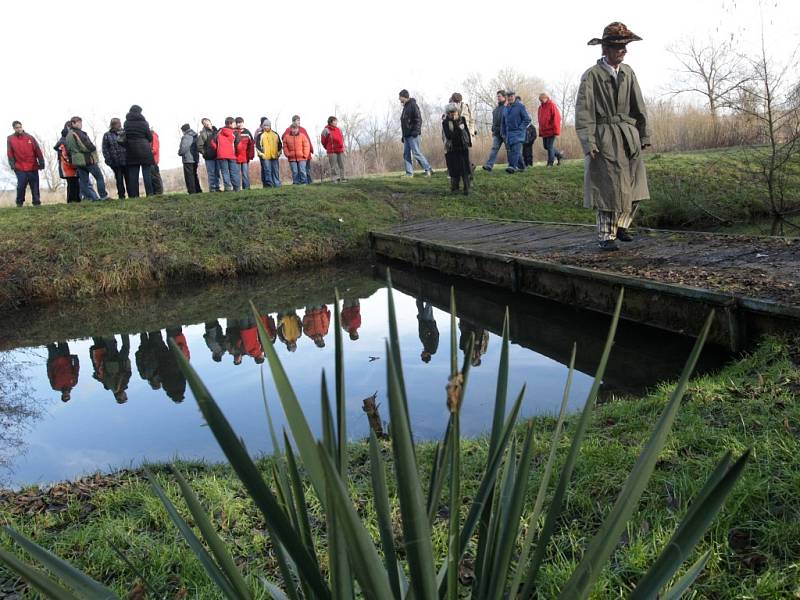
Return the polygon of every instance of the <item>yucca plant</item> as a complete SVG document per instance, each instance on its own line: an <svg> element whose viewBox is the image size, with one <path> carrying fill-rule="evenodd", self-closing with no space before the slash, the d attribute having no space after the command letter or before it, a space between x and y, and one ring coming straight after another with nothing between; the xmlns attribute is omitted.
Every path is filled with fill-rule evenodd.
<svg viewBox="0 0 800 600"><path fill-rule="evenodd" d="M545 513L545 503L562 434L574 368L575 346L550 448L532 507L526 494L534 462L534 432L532 422L518 438L516 426L525 388L519 390L506 416L509 366L509 318L506 312L488 456L481 480L465 516L462 511L460 445L460 413L469 378L471 346L459 370L456 339L456 305L451 291L450 375L444 396L451 415L442 441L436 445L431 469L423 486L412 436L391 284L388 280L389 339L386 345L388 402L390 414L391 461L395 474L405 561L396 552L385 460L375 434L369 434L369 457L373 497L380 539L374 541L362 522L347 491L347 449L344 366L338 295L334 313L335 347L335 403L332 409L324 372L321 381L322 440L316 440L260 318L257 323L275 386L288 422L294 447L284 431L283 454L267 407L269 428L276 454L269 486L211 395L177 347L173 349L204 416L229 461L264 518L274 549L281 581L260 578L262 590L249 587L192 490L177 470L172 471L204 544L151 476L153 489L224 599L247 600L266 591L275 599L298 599L453 600L468 593L477 600L535 597L538 577L550 544L607 365L623 301L621 290L595 380L573 430L571 444ZM588 546L573 574L562 586L559 599L587 598L640 500L669 432L713 319L709 315L680 378L611 511ZM693 583L710 555L706 553L666 589L720 509L747 462L748 451L734 462L729 454L723 457L693 502L666 548L637 584L631 598L678 598ZM12 530L6 530L19 545L47 568L48 573L3 550L0 559L49 598L117 598L111 591ZM328 568L323 570L315 548L305 495L305 482L310 483L326 517ZM446 490L449 515L446 557L436 557L431 537L434 519ZM474 581L470 590L459 584L459 568L470 544L474 550Z"/></svg>

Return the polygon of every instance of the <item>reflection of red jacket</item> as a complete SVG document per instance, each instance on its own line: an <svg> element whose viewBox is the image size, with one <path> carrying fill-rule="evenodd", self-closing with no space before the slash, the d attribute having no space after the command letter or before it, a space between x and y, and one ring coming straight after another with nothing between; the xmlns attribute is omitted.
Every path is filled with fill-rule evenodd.
<svg viewBox="0 0 800 600"><path fill-rule="evenodd" d="M255 358L263 357L263 350L258 335L258 329L256 325L245 329L242 329L240 333L243 347L245 353Z"/></svg>
<svg viewBox="0 0 800 600"><path fill-rule="evenodd" d="M235 150L237 163L242 164L246 163L253 159L255 154L253 136L246 128L238 131L238 144Z"/></svg>
<svg viewBox="0 0 800 600"><path fill-rule="evenodd" d="M153 154L154 160L154 164L158 166L160 159L160 142L158 134L153 130L151 130L152 136L151 149Z"/></svg>
<svg viewBox="0 0 800 600"><path fill-rule="evenodd" d="M311 338L320 335L324 337L328 333L331 313L327 306L313 307L305 313L302 321L305 334Z"/></svg>
<svg viewBox="0 0 800 600"><path fill-rule="evenodd" d="M190 352L188 347L188 343L184 334L180 333L172 337L172 338L178 346L183 354L187 360L190 360Z"/></svg>
<svg viewBox="0 0 800 600"><path fill-rule="evenodd" d="M540 105L538 109L539 137L546 137L559 136L561 133L561 116L558 108L555 103L551 99Z"/></svg>
<svg viewBox="0 0 800 600"><path fill-rule="evenodd" d="M224 160L236 160L236 155L234 147L234 143L235 137L233 129L229 127L222 127L218 132L216 143L211 142L217 152L217 159Z"/></svg>
<svg viewBox="0 0 800 600"><path fill-rule="evenodd" d="M77 385L79 373L79 364L77 355L59 356L48 362L48 376L53 390L59 391L70 390Z"/></svg>
<svg viewBox="0 0 800 600"><path fill-rule="evenodd" d="M262 315L260 318L264 326L271 341L274 342L277 336L277 330L275 322L272 316L268 315Z"/></svg>
<svg viewBox="0 0 800 600"><path fill-rule="evenodd" d="M339 154L345 151L343 135L341 130L337 127L332 125L328 125L322 130L321 142L326 151L330 154Z"/></svg>
<svg viewBox="0 0 800 600"><path fill-rule="evenodd" d="M360 328L361 324L360 305L355 305L353 306L345 306L341 312L342 328L350 333L356 331Z"/></svg>

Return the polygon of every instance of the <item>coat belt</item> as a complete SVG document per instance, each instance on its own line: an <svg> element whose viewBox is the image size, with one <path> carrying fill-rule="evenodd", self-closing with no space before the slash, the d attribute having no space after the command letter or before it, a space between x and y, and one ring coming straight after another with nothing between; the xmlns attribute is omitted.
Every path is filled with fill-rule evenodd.
<svg viewBox="0 0 800 600"><path fill-rule="evenodd" d="M636 120L629 116L620 114L616 114L609 116L599 116L595 119L597 124L614 124L625 123L636 126Z"/></svg>

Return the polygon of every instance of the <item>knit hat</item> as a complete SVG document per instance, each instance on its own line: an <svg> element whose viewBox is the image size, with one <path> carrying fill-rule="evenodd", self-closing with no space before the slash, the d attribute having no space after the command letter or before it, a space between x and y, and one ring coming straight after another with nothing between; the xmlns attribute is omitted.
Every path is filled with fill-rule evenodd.
<svg viewBox="0 0 800 600"><path fill-rule="evenodd" d="M185 132L189 131L191 127L190 126L188 123L186 123L181 126L181 131L185 133Z"/></svg>
<svg viewBox="0 0 800 600"><path fill-rule="evenodd" d="M459 109L458 105L454 102L451 102L446 105L445 110L446 113L458 113Z"/></svg>
<svg viewBox="0 0 800 600"><path fill-rule="evenodd" d="M271 122L268 118L264 117L261 122L261 126L264 127L268 126L271 127Z"/></svg>
<svg viewBox="0 0 800 600"><path fill-rule="evenodd" d="M266 117L261 117L260 121L261 125L263 125L265 121L269 121L270 120Z"/></svg>
<svg viewBox="0 0 800 600"><path fill-rule="evenodd" d="M587 45L597 45L606 44L625 45L634 41L640 41L643 39L628 29L626 25L620 22L612 22L604 28L602 38L594 38L589 41Z"/></svg>
<svg viewBox="0 0 800 600"><path fill-rule="evenodd" d="M407 89L403 89L399 92L399 96L402 97L406 98L410 98L410 95L408 90Z"/></svg>
<svg viewBox="0 0 800 600"><path fill-rule="evenodd" d="M129 112L134 113L141 113L143 108L138 105L135 104L130 107Z"/></svg>

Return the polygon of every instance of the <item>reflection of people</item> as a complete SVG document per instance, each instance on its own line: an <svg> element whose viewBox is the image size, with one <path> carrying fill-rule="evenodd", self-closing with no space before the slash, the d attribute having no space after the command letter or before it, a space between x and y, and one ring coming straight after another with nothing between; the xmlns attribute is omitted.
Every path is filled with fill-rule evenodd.
<svg viewBox="0 0 800 600"><path fill-rule="evenodd" d="M79 360L77 355L71 355L67 341L51 343L47 345L48 354L47 365L47 370L48 376L52 389L61 392L61 400L67 403L70 399L71 389L77 385L79 374Z"/></svg>
<svg viewBox="0 0 800 600"><path fill-rule="evenodd" d="M358 299L344 299L341 314L341 324L343 329L348 332L350 339L355 341L359 339L358 329L361 325L360 303Z"/></svg>
<svg viewBox="0 0 800 600"><path fill-rule="evenodd" d="M191 358L186 339L180 326L166 329L167 341L160 344L158 352L159 371L163 388L169 398L178 404L184 400L186 384L186 379L170 346L168 341L173 340L187 360ZM161 337L159 332L159 342Z"/></svg>
<svg viewBox="0 0 800 600"><path fill-rule="evenodd" d="M255 362L258 364L264 363L264 353L258 335L258 330L255 318L251 317L239 320L241 324L240 337L242 346L244 353L254 358Z"/></svg>
<svg viewBox="0 0 800 600"><path fill-rule="evenodd" d="M418 331L420 340L423 346L421 354L421 360L426 363L430 362L432 355L437 352L439 340L439 331L433 313L433 305L429 302L425 302L421 299L417 299L416 304L418 312Z"/></svg>
<svg viewBox="0 0 800 600"><path fill-rule="evenodd" d="M466 353L471 334L474 334L474 344L472 354L470 358L471 364L475 367L480 366L481 362L481 357L486 353L488 348L489 334L484 328L480 328L462 318L459 322L460 339L459 340L459 349Z"/></svg>
<svg viewBox="0 0 800 600"><path fill-rule="evenodd" d="M222 358L226 351L224 344L225 341L222 327L217 319L205 323L205 333L203 337L208 347L212 354L212 359L216 362L221 362Z"/></svg>
<svg viewBox="0 0 800 600"><path fill-rule="evenodd" d="M227 323L225 337L225 347L233 358L233 365L240 365L242 361L243 352L241 334L241 328L238 319L227 319Z"/></svg>
<svg viewBox="0 0 800 600"><path fill-rule="evenodd" d="M113 336L108 338L93 338L93 345L89 348L90 356L94 369L93 378L101 382L106 390L111 390L118 404L122 404L128 401L126 390L132 373L131 362L129 358L130 344L129 335L122 334L122 346L118 349L116 340Z"/></svg>
<svg viewBox="0 0 800 600"><path fill-rule="evenodd" d="M293 352L296 350L298 340L302 334L302 324L300 319L292 308L288 310L277 312L277 336L286 346L288 351Z"/></svg>
<svg viewBox="0 0 800 600"><path fill-rule="evenodd" d="M149 383L150 387L154 390L161 389L161 380L159 370L159 353L164 342L160 331L150 333L142 332L140 335L140 345L135 354L135 360L138 372L141 378Z"/></svg>
<svg viewBox="0 0 800 600"><path fill-rule="evenodd" d="M307 306L305 312L302 323L305 334L314 341L315 345L321 348L325 346L324 336L328 333L330 321L330 311L325 304L316 306Z"/></svg>

